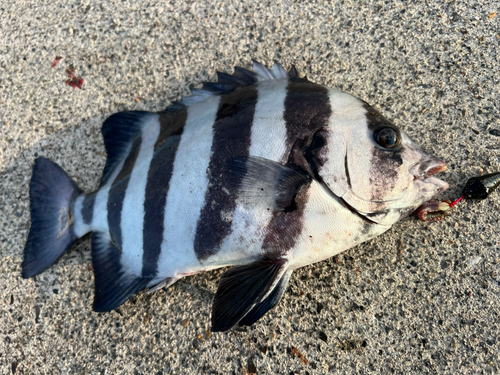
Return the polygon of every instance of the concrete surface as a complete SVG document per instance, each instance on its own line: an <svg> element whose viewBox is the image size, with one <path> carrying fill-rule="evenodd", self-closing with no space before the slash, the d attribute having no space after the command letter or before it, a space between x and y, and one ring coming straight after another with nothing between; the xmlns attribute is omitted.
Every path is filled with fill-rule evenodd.
<svg viewBox="0 0 500 375"><path fill-rule="evenodd" d="M286 68L293 64L313 81L340 88L373 104L423 146L448 161L450 169L441 176L452 185L443 198L456 199L467 177L500 170L500 10L497 1L313 1L202 1L180 0L121 1L3 0L0 4L0 251L0 374L26 374L292 374L479 374L500 372L500 241L500 193L483 202L463 202L444 222L424 223L412 218L396 224L391 231L338 257L295 271L284 300L252 328L209 334L210 309L220 271L192 277L151 295L140 294L113 313L92 313L93 284L89 237L80 240L54 267L32 280L23 280L20 275L23 248L29 226L28 186L34 157L45 156L57 161L81 187L89 191L96 187L106 158L99 127L105 117L120 110L159 110L188 92L188 86L215 79L215 70L231 72L235 65L250 67L252 57L268 65L278 59ZM64 83L69 66L85 81L82 89L74 89ZM64 57L55 68L49 67L56 56Z"/></svg>

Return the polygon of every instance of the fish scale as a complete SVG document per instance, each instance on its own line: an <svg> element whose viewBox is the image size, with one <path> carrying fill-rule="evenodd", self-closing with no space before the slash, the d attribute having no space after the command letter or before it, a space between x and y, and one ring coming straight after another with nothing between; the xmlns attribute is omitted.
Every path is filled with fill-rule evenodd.
<svg viewBox="0 0 500 375"><path fill-rule="evenodd" d="M170 285L182 277L226 266L234 266L222 275L212 310L212 331L225 331L236 325L252 325L281 300L294 269L326 259L385 232L393 224L448 187L446 183L431 176L445 168L444 162L423 152L410 138L366 103L348 94L313 83L299 76L294 66L287 72L277 63L270 69L254 61L253 71L237 67L233 74L218 73L219 83L204 83L202 88L158 113L136 111L113 114L104 122L102 130L108 158L98 191L82 193L58 165L45 158L35 160L30 188L32 226L26 244L22 275L30 278L48 268L80 237L92 232L92 258L95 277L94 311L114 310L136 293L148 288L152 291Z"/></svg>

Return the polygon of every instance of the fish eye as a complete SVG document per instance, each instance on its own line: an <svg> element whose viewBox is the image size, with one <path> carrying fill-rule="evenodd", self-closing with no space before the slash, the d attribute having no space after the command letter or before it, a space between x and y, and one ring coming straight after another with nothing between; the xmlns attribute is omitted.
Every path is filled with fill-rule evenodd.
<svg viewBox="0 0 500 375"><path fill-rule="evenodd" d="M392 149L396 147L400 144L400 136L398 131L390 127L385 127L379 129L374 132L374 139L377 144L386 149Z"/></svg>

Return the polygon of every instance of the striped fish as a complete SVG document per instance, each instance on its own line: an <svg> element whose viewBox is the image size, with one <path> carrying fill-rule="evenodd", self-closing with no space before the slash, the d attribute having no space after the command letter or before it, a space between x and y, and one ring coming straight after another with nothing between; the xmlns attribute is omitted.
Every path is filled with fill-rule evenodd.
<svg viewBox="0 0 500 375"><path fill-rule="evenodd" d="M326 259L384 232L394 223L446 189L449 185L431 175L446 169L444 162L423 152L410 138L366 103L348 94L313 83L299 76L294 66L287 72L277 62L270 70L255 61L251 71L237 67L232 75L218 72L218 83L205 83L190 96L158 113L135 111L113 114L101 127L108 157L98 191L84 194L58 165L45 158L36 158L30 187L31 209L31 228L25 248L22 277L29 278L47 269L80 237L92 232L92 258L95 275L94 311L109 311L118 307L134 294L146 289L154 290L170 285L182 277L227 266L234 266L223 274L214 299L212 314L212 331L226 331L236 324L251 325L277 304L282 297L294 269Z"/></svg>

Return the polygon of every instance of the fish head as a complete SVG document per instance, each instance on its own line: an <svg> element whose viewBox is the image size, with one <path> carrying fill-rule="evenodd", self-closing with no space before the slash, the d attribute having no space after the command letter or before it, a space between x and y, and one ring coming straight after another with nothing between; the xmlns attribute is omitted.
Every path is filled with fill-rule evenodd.
<svg viewBox="0 0 500 375"><path fill-rule="evenodd" d="M437 173L446 170L446 164L438 158L423 151L408 135L382 116L368 104L350 95L337 90L330 89L330 102L332 106L332 114L327 127L319 130L314 134L305 155L320 182L352 210L379 224L390 225L412 212L423 203L430 200L447 189L449 184L433 176Z"/></svg>

